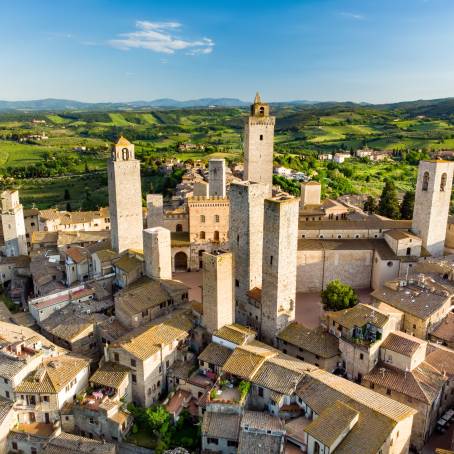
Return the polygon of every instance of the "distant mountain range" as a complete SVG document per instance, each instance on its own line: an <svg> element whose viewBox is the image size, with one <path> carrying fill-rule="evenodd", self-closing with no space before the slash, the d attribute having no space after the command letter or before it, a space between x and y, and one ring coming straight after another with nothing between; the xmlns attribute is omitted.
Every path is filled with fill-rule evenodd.
<svg viewBox="0 0 454 454"><path fill-rule="evenodd" d="M24 101L4 101L0 100L0 111L15 111L19 110L24 111L52 111L85 110L95 110L97 111L135 109L158 108L167 108L216 107L245 107L251 103L234 98L203 98L185 101L181 101L169 98L164 98L147 101L117 102L93 103L70 100L49 98L45 99ZM310 105L318 103L313 101L299 100L281 103L272 103L278 105Z"/></svg>
<svg viewBox="0 0 454 454"><path fill-rule="evenodd" d="M93 103L70 100L48 98L39 100L21 101L0 101L0 111L101 111L124 110L135 110L151 108L171 108L175 109L184 108L230 107L245 107L251 103L234 98L205 98L183 101L167 98L157 99L149 101L117 102ZM367 107L381 109L398 109L414 115L443 116L454 114L454 98L440 98L442 99L408 101L395 103L379 104L344 102L328 102L301 100L278 102L270 103L276 107L293 106L324 108L340 107L353 108Z"/></svg>

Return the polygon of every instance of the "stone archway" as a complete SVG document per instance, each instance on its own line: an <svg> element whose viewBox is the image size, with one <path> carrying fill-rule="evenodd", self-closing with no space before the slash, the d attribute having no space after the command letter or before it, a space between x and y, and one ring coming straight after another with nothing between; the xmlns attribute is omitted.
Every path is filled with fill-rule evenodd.
<svg viewBox="0 0 454 454"><path fill-rule="evenodd" d="M181 251L180 251L175 254L174 259L175 272L182 271L187 271L188 267L188 257L186 253Z"/></svg>

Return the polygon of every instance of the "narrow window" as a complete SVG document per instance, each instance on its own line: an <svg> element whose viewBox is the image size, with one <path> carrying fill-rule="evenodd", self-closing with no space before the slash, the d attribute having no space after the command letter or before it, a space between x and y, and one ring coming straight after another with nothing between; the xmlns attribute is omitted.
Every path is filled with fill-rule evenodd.
<svg viewBox="0 0 454 454"><path fill-rule="evenodd" d="M427 172L424 172L422 186L422 191L428 191L429 179L429 172L425 171Z"/></svg>
<svg viewBox="0 0 454 454"><path fill-rule="evenodd" d="M260 134L260 141L263 141L263 136L264 135Z"/></svg>
<svg viewBox="0 0 454 454"><path fill-rule="evenodd" d="M441 177L440 190L441 192L445 191L446 184L447 178L447 174L445 173L443 173Z"/></svg>

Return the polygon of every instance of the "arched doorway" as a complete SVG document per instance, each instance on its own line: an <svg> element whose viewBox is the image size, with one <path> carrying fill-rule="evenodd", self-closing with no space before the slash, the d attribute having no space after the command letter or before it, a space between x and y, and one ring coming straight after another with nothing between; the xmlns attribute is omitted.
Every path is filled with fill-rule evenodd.
<svg viewBox="0 0 454 454"><path fill-rule="evenodd" d="M175 271L187 271L188 260L187 256L185 252L180 251L176 253L174 259Z"/></svg>

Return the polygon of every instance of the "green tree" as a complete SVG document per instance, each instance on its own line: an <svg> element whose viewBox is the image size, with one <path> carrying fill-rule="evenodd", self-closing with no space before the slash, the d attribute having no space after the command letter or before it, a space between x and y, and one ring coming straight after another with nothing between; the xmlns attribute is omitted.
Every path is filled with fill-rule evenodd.
<svg viewBox="0 0 454 454"><path fill-rule="evenodd" d="M368 197L364 204L364 211L365 211L371 214L375 213L377 210L377 204L375 198L371 196L368 196Z"/></svg>
<svg viewBox="0 0 454 454"><path fill-rule="evenodd" d="M70 203L68 201L66 204L66 211L72 211L72 208Z"/></svg>
<svg viewBox="0 0 454 454"><path fill-rule="evenodd" d="M68 189L66 188L64 192L64 200L67 201L71 199L70 193Z"/></svg>
<svg viewBox="0 0 454 454"><path fill-rule="evenodd" d="M378 209L379 214L387 217L393 219L398 219L400 215L400 210L399 203L397 197L397 193L396 188L393 182L389 178L386 182L381 194Z"/></svg>
<svg viewBox="0 0 454 454"><path fill-rule="evenodd" d="M352 287L337 280L332 280L328 285L326 289L321 292L321 296L323 305L325 310L336 311L346 309L355 306L358 302L358 297L356 293Z"/></svg>
<svg viewBox="0 0 454 454"><path fill-rule="evenodd" d="M413 211L415 198L415 193L411 191L407 191L404 195L400 209L400 214L402 219L411 220L413 215Z"/></svg>
<svg viewBox="0 0 454 454"><path fill-rule="evenodd" d="M84 171L85 173L89 173L90 171L89 164L88 166L88 161L85 161Z"/></svg>

